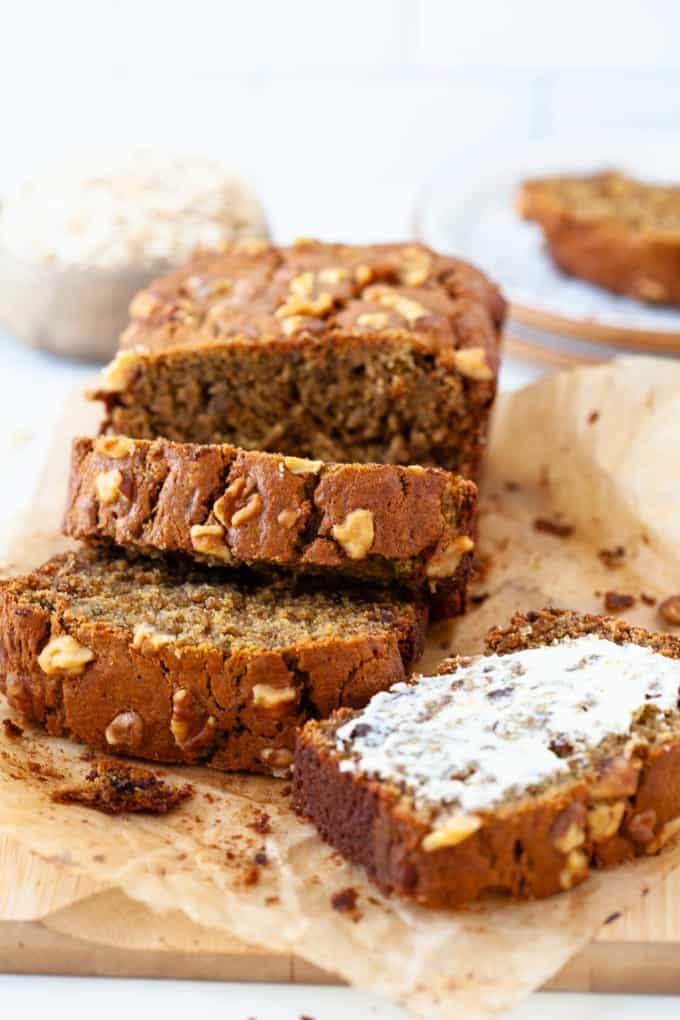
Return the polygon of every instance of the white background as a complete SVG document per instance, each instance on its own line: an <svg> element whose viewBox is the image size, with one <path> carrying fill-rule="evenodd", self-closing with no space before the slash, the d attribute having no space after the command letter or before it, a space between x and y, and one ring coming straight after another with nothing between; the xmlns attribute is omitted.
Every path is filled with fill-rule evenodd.
<svg viewBox="0 0 680 1020"><path fill-rule="evenodd" d="M153 144L220 155L251 178L265 200L278 240L304 233L339 239L387 239L408 235L415 197L441 165L473 160L501 162L508 143L571 134L587 137L606 132L676 131L680 125L680 0L465 0L119 0L0 0L0 195L53 162L66 160L75 148ZM346 989L313 989L0 977L0 1014L78 1018L151 1015L157 1009L168 1020L191 1015L229 1020L296 1020L303 1013L321 1020L397 1020L403 1013ZM21 348L0 335L0 527L28 498L67 393L93 370ZM672 1018L680 1011L677 1000L613 999L609 997L538 996L521 1009L517 1020ZM532 372L511 364L504 369L505 384L518 384Z"/></svg>
<svg viewBox="0 0 680 1020"><path fill-rule="evenodd" d="M327 0L0 0L0 152L0 193L45 163L65 156L74 146L154 143L215 153L246 171L263 193L280 240L300 233L348 239L402 236L407 230L414 199L430 174L450 159L502 160L507 141L546 138L559 134L677 130L680 125L680 2L665 0Z"/></svg>

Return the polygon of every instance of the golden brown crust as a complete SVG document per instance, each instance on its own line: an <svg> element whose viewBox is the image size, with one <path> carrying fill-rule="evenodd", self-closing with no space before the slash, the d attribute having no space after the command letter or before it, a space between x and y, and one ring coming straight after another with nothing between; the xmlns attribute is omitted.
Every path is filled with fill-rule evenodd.
<svg viewBox="0 0 680 1020"><path fill-rule="evenodd" d="M643 749L617 754L601 763L599 773L588 772L541 795L486 815L481 826L458 844L427 851L422 842L432 830L428 820L394 787L349 771L342 772L333 737L338 726L352 718L353 712L343 711L324 723L309 723L298 736L294 778L294 806L315 823L324 838L366 869L370 877L385 890L412 898L425 905L459 908L487 893L498 893L511 898L543 897L564 890L586 879L589 869L615 865L642 853L657 853L680 829L680 737ZM491 652L505 653L541 645L566 637L595 633L611 640L642 644L680 659L680 639L646 632L610 618L584 617L569 611L545 610L515 617L507 629L496 628L489 634L488 647ZM448 670L455 669L458 661L450 660Z"/></svg>
<svg viewBox="0 0 680 1020"><path fill-rule="evenodd" d="M294 348L300 335L321 333L337 345L359 333L370 337L382 331L408 333L416 343L432 351L468 346L471 308L484 308L495 325L501 324L505 307L498 291L481 272L459 259L442 256L419 244L394 244L354 246L306 240L287 248L236 243L218 252L201 253L178 271L151 284L131 305L132 321L121 341L122 349L143 348L151 352L215 342L260 345L276 340ZM476 339L485 340L489 355L495 355L493 336L488 330ZM361 321L364 315L383 315L386 321Z"/></svg>
<svg viewBox="0 0 680 1020"><path fill-rule="evenodd" d="M151 285L131 305L133 320L122 340L122 349L94 396L106 403L108 431L150 439L160 436L184 442L227 442L250 449L270 450L333 461L434 464L473 478L479 469L498 372L500 331L505 305L498 291L481 273L459 260L440 256L419 245L348 246L307 242L288 248L261 246L254 252L235 244L222 252L200 255L182 270Z"/></svg>
<svg viewBox="0 0 680 1020"><path fill-rule="evenodd" d="M615 172L607 172L585 177L561 177L524 181L518 196L518 208L523 217L537 222L543 230L551 257L564 272L587 280L614 292L627 295L646 302L676 305L680 304L680 188L652 186L633 180Z"/></svg>
<svg viewBox="0 0 680 1020"><path fill-rule="evenodd" d="M377 593L375 604L366 596L335 597L337 609L321 594L318 612L328 623L326 636L268 641L258 648L256 636L234 644L213 640L211 617L237 585L215 569L189 576L199 578L186 601L186 620L199 599L204 603L194 637L163 634L162 625L138 627L140 599L117 594L116 578L122 576L141 590L159 577L166 582L171 603L185 575L180 568L141 560L124 562L104 553L84 552L55 558L33 574L0 583L0 688L13 708L57 736L68 736L107 752L166 762L199 762L218 769L277 773L288 770L297 727L311 717L324 717L340 705L364 706L373 694L404 678L423 647L427 616L426 606ZM269 602L258 597L258 585L251 581L239 595L249 614L260 614L265 635L275 626L269 606L277 606L292 619L299 613L296 593L279 584ZM90 589L105 608L92 612L81 596ZM309 595L303 611L314 614L315 594ZM100 573L96 586L88 580L95 568ZM148 615L161 617L152 601Z"/></svg>
<svg viewBox="0 0 680 1020"><path fill-rule="evenodd" d="M476 496L476 485L438 469L384 465L334 465L216 445L203 446L112 437L76 439L73 444L69 493L63 531L72 537L88 541L106 540L145 551L181 553L210 562L280 567L290 571L350 577L379 582L393 582L433 593L439 615L451 615L464 607L466 582L470 567Z"/></svg>

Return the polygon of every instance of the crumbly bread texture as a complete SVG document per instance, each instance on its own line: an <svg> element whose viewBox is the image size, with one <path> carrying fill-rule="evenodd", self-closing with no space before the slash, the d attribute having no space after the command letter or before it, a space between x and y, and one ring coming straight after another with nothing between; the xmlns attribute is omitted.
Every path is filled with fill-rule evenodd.
<svg viewBox="0 0 680 1020"><path fill-rule="evenodd" d="M423 604L403 600L389 592L322 591L317 584L273 582L211 568L205 569L87 550L56 557L30 575L0 582L0 687L11 705L28 719L42 723L51 734L70 737L107 752L166 762L199 762L219 769L284 774L291 764L295 730L306 719L325 716L340 705L362 706L376 692L403 678L422 649L428 609Z"/></svg>
<svg viewBox="0 0 680 1020"><path fill-rule="evenodd" d="M517 198L518 210L523 217L537 222L544 232L549 252L558 267L567 273L590 281L616 293L625 294L646 302L680 305L680 187L645 184L613 170L583 177L565 176L524 181Z"/></svg>
<svg viewBox="0 0 680 1020"><path fill-rule="evenodd" d="M442 615L451 615L464 609L466 581L470 571L476 485L440 469L383 465L337 465L216 445L206 446L105 436L74 440L68 503L63 530L72 537L89 541L105 540L146 552L181 553L216 564L281 567L289 571L392 583L431 592Z"/></svg>
<svg viewBox="0 0 680 1020"><path fill-rule="evenodd" d="M260 242L235 244L218 253L201 254L181 270L150 285L131 302L132 323L121 339L121 351L105 372L93 396L106 404L105 431L141 438L163 437L183 442L220 443L336 462L436 465L473 478L479 469L498 372L500 329L506 307L497 289L474 267L415 244L351 246L303 240L286 249Z"/></svg>
<svg viewBox="0 0 680 1020"><path fill-rule="evenodd" d="M193 795L193 788L188 784L178 786L169 784L149 770L115 761L101 759L94 762L84 778L84 782L75 786L58 788L52 795L53 802L64 804L79 804L107 814L115 815L129 813L165 814Z"/></svg>
<svg viewBox="0 0 680 1020"><path fill-rule="evenodd" d="M294 806L315 823L323 837L360 865L379 886L429 905L459 908L485 894L500 894L513 898L541 897L568 889L586 879L590 869L618 864L641 853L657 853L680 829L680 715L676 706L680 675L680 639L665 634L648 632L613 618L582 616L570 611L544 610L514 617L509 627L489 633L487 658L448 660L429 684L434 697L412 724L418 706L409 691L426 698L428 677L376 697L364 712L340 711L327 721L308 723L298 738L294 777ZM447 745L445 733L424 755L419 734L443 708L453 718L469 709L459 740ZM549 668L543 676L536 664L555 655L572 663L561 672ZM387 779L374 764L392 760ZM614 661L614 670L596 676L599 668ZM477 726L485 734L482 742L469 735ZM543 695L530 685L547 684ZM403 718L408 739L400 741ZM505 730L509 714L516 729ZM532 774L543 779L525 785ZM565 718L571 727L559 732Z"/></svg>

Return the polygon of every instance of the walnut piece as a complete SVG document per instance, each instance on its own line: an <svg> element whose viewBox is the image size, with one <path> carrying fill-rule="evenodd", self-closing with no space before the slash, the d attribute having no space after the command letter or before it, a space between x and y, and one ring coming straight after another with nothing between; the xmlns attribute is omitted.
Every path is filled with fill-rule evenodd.
<svg viewBox="0 0 680 1020"><path fill-rule="evenodd" d="M229 484L224 493L215 503L213 507L213 512L218 521L224 528L228 528L231 523L231 511L228 507L243 491L246 487L246 479L242 476L238 476L234 481Z"/></svg>
<svg viewBox="0 0 680 1020"><path fill-rule="evenodd" d="M299 296L292 292L288 299L276 310L275 317L284 319L293 316L307 315L317 317L322 317L333 309L333 300L331 294L323 290L317 297L305 296Z"/></svg>
<svg viewBox="0 0 680 1020"><path fill-rule="evenodd" d="M116 501L121 495L121 491L120 487L123 479L122 473L119 469L115 468L108 471L99 472L95 478L94 484L97 497L102 504L108 505Z"/></svg>
<svg viewBox="0 0 680 1020"><path fill-rule="evenodd" d="M617 755L605 761L600 771L599 776L589 788L590 799L596 801L631 796L636 793L639 782L641 763L637 758L630 758L625 755Z"/></svg>
<svg viewBox="0 0 680 1020"><path fill-rule="evenodd" d="M557 816L551 828L550 833L552 845L561 853L568 854L584 843L585 837L586 812L582 803L572 803Z"/></svg>
<svg viewBox="0 0 680 1020"><path fill-rule="evenodd" d="M232 515L231 522L231 527L238 527L260 513L263 507L261 496L257 492L252 494L246 504Z"/></svg>
<svg viewBox="0 0 680 1020"><path fill-rule="evenodd" d="M297 521L300 515L300 510L296 510L291 508L287 508L279 512L277 518L277 522L282 526L288 529L292 528Z"/></svg>
<svg viewBox="0 0 680 1020"><path fill-rule="evenodd" d="M283 778L287 776L292 765L294 757L292 752L285 748L271 748L265 748L259 752L258 757L270 770L272 775L278 778Z"/></svg>
<svg viewBox="0 0 680 1020"><path fill-rule="evenodd" d="M417 302L405 296L392 288L378 285L366 290L365 295L369 300L373 300L393 310L411 325L430 314L429 310Z"/></svg>
<svg viewBox="0 0 680 1020"><path fill-rule="evenodd" d="M199 553L231 563L232 557L224 538L224 530L220 524L213 525L193 525L190 530L191 543L194 550Z"/></svg>
<svg viewBox="0 0 680 1020"><path fill-rule="evenodd" d="M588 874L588 858L584 852L578 849L574 849L568 853L565 863L565 868L560 872L559 880L561 888L566 891L587 878Z"/></svg>
<svg viewBox="0 0 680 1020"><path fill-rule="evenodd" d="M130 304L129 309L129 313L131 318L146 320L150 318L162 309L163 304L158 297L148 290L142 290L135 295Z"/></svg>
<svg viewBox="0 0 680 1020"><path fill-rule="evenodd" d="M427 252L420 248L413 246L409 246L403 250L402 263L399 272L400 282L408 286L419 286L426 282L431 268L432 258Z"/></svg>
<svg viewBox="0 0 680 1020"><path fill-rule="evenodd" d="M197 703L189 689L179 689L174 693L172 701L172 714L170 724L170 729L177 745L187 755L197 754L213 745L217 732L217 720L211 715L207 715Z"/></svg>
<svg viewBox="0 0 680 1020"><path fill-rule="evenodd" d="M291 315L291 316L284 318L281 328L285 336L290 336L299 331L305 326L308 317L301 315Z"/></svg>
<svg viewBox="0 0 680 1020"><path fill-rule="evenodd" d="M358 316L356 323L359 328L381 330L386 328L389 322L388 317L386 313L374 312L376 313L364 313Z"/></svg>
<svg viewBox="0 0 680 1020"><path fill-rule="evenodd" d="M141 622L135 626L133 633L133 647L138 649L145 647L155 651L163 647L176 641L176 636L169 633L160 632L147 623Z"/></svg>
<svg viewBox="0 0 680 1020"><path fill-rule="evenodd" d="M65 673L71 675L80 675L88 664L96 657L93 652L75 640L72 636L64 634L53 638L47 643L38 657L38 663L43 672L49 675L57 673Z"/></svg>
<svg viewBox="0 0 680 1020"><path fill-rule="evenodd" d="M474 541L468 536L458 536L442 550L434 553L426 565L426 574L428 578L439 579L452 577L458 567L463 556L474 548Z"/></svg>
<svg viewBox="0 0 680 1020"><path fill-rule="evenodd" d="M455 367L460 374L475 381L485 381L493 379L493 372L488 364L485 350L481 347L471 347L456 351L454 354L454 361Z"/></svg>
<svg viewBox="0 0 680 1020"><path fill-rule="evenodd" d="M442 848L457 846L481 828L481 821L477 816L462 814L455 816L447 821L445 825L430 832L423 839L421 844L423 851L432 852Z"/></svg>
<svg viewBox="0 0 680 1020"><path fill-rule="evenodd" d="M105 731L105 738L110 747L121 747L131 751L136 749L141 745L143 737L143 722L141 717L135 710L126 710L118 713L109 724Z"/></svg>
<svg viewBox="0 0 680 1020"><path fill-rule="evenodd" d="M277 687L264 683L255 684L252 691L253 695L253 702L256 707L267 709L275 709L293 702L297 701L297 691L295 687Z"/></svg>
<svg viewBox="0 0 680 1020"><path fill-rule="evenodd" d="M314 274L309 270L303 272L290 280L289 287L290 292L297 297L304 298L308 298L312 296L314 289Z"/></svg>
<svg viewBox="0 0 680 1020"><path fill-rule="evenodd" d="M111 459L121 459L126 457L132 453L134 449L134 441L128 437L120 436L100 436L95 441L94 448L96 453L103 455Z"/></svg>
<svg viewBox="0 0 680 1020"><path fill-rule="evenodd" d="M141 360L140 355L142 348L135 348L130 350L119 351L109 365L104 368L100 377L99 389L105 392L115 393L125 390L131 381Z"/></svg>
<svg viewBox="0 0 680 1020"><path fill-rule="evenodd" d="M313 460L291 456L284 456L283 461L285 468L295 475L299 475L318 472L324 463L319 460Z"/></svg>
<svg viewBox="0 0 680 1020"><path fill-rule="evenodd" d="M626 809L626 801L618 801L611 804L599 804L589 809L587 817L589 835L595 843L601 843L613 837L618 831Z"/></svg>
<svg viewBox="0 0 680 1020"><path fill-rule="evenodd" d="M349 513L342 523L334 525L331 529L332 536L341 546L349 558L353 560L363 559L369 551L373 543L375 534L373 513L367 509L355 509Z"/></svg>
<svg viewBox="0 0 680 1020"><path fill-rule="evenodd" d="M330 285L338 284L348 279L349 273L347 269L343 267L338 266L336 267L327 267L321 270L318 275L319 282L323 284Z"/></svg>
<svg viewBox="0 0 680 1020"><path fill-rule="evenodd" d="M354 278L360 287L365 287L373 280L373 270L368 266L364 264L360 264L354 271Z"/></svg>

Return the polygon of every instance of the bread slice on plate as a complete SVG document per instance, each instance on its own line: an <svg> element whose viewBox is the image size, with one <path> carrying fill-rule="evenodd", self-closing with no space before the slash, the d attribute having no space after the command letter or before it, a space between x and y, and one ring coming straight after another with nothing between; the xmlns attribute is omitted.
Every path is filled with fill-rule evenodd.
<svg viewBox="0 0 680 1020"><path fill-rule="evenodd" d="M88 541L106 541L150 553L180 553L214 564L281 568L289 572L394 584L432 595L440 615L451 615L464 609L466 585L471 566L476 485L440 469L386 465L335 465L294 457L242 450L226 445L179 444L164 440L136 440L120 436L102 436L96 439L78 438L73 445L69 495L63 530L72 537Z"/></svg>
<svg viewBox="0 0 680 1020"><path fill-rule="evenodd" d="M140 438L162 437L182 442L219 443L331 462L414 464L443 467L473 479L479 470L498 375L500 332L506 306L496 287L472 266L415 244L354 246L304 240L282 249L258 241L229 245L219 252L200 254L180 270L151 284L131 302L132 322L123 335L119 355L105 371L93 395L106 405L105 431Z"/></svg>
<svg viewBox="0 0 680 1020"><path fill-rule="evenodd" d="M103 751L159 761L200 763L221 769L283 774L290 768L296 728L310 717L324 717L340 706L362 707L376 692L404 679L423 646L428 608L421 602L405 600L386 590L321 589L316 583L284 583L223 571L86 549L54 558L32 574L0 582L0 686L11 706L28 719L43 724L50 734L71 737Z"/></svg>
<svg viewBox="0 0 680 1020"><path fill-rule="evenodd" d="M609 290L650 303L680 305L680 187L653 185L633 179L615 171L608 171L585 176L565 176L528 180L522 183L517 200L518 211L525 218L537 222L544 233L549 253L558 267L568 274L587 280Z"/></svg>
<svg viewBox="0 0 680 1020"><path fill-rule="evenodd" d="M309 722L298 738L294 775L294 802L298 811L315 823L323 837L366 870L378 886L431 906L462 907L484 894L499 893L514 898L541 897L567 890L586 879L590 869L617 864L642 853L657 853L680 829L680 638L633 628L618 619L547 610L514 617L509 628L491 631L486 655L446 662L439 675L419 678L377 695L363 711L341 710L327 720Z"/></svg>

